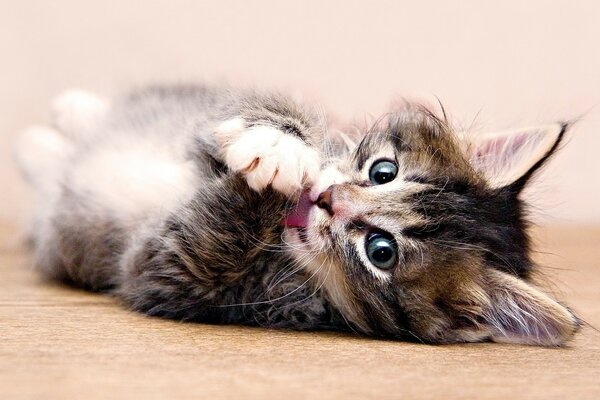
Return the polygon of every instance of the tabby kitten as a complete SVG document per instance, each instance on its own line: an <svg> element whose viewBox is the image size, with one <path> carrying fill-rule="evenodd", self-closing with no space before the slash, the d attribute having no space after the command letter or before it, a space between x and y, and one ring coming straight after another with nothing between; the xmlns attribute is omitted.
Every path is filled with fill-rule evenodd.
<svg viewBox="0 0 600 400"><path fill-rule="evenodd" d="M327 135L326 119L314 109L279 95L217 87L173 86L146 88L109 101L83 91L69 91L54 102L54 125L28 129L18 144L17 160L40 196L32 230L36 265L46 276L117 295L131 308L155 316L215 323L234 323L298 329L349 329L366 335L438 343L492 341L561 346L579 327L578 319L565 307L528 282L533 269L526 213L519 195L534 174L557 149L569 125L560 124L486 136L460 137L444 120L417 105L394 112L354 142L345 135Z"/></svg>

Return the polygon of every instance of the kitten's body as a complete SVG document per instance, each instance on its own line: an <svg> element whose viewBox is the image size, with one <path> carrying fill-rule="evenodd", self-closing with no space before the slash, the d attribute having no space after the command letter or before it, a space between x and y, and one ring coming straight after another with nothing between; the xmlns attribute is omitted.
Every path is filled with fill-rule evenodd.
<svg viewBox="0 0 600 400"><path fill-rule="evenodd" d="M60 172L47 177L44 164L39 171L28 174L34 179L55 179L43 193L33 231L36 248L36 265L47 274L95 290L109 290L118 293L131 307L155 315L212 322L258 324L304 328L331 327L334 319L332 311L312 284L306 284L307 276L280 246L286 197L269 188L259 194L248 186L242 177L228 174L213 134L218 125L243 113L252 118L254 106L260 103L282 106L286 99L235 90L198 87L149 88L121 98L97 115L92 126L83 123L72 132L61 132L68 142L61 157ZM34 128L28 135L57 134ZM82 113L86 110L63 110L56 113ZM89 96L83 93L67 93L72 97ZM27 143L24 151L31 152L34 145Z"/></svg>
<svg viewBox="0 0 600 400"><path fill-rule="evenodd" d="M495 188L470 166L466 155L443 123L425 111L405 111L380 132L369 133L353 152L328 155L323 173L319 174L319 155L328 142L325 121L311 109L297 105L285 97L230 89L180 86L151 88L108 102L85 93L70 93L57 100L55 128L34 128L24 136L19 153L23 168L41 196L33 231L37 266L47 274L93 290L109 290L120 296L130 307L154 315L209 322L254 324L301 329L353 329L376 336L416 338L434 342L470 341L488 339L546 344L561 344L576 329L576 319L564 308L516 277L527 278L531 265L522 207L517 195L527 178L555 149L564 129L527 169ZM374 268L361 251L368 226L391 233L403 253L394 272ZM379 158L394 159L403 169L394 182L379 186L365 186L364 169ZM283 225L303 186L312 185L312 194L302 196L311 211L294 209L296 222Z"/></svg>

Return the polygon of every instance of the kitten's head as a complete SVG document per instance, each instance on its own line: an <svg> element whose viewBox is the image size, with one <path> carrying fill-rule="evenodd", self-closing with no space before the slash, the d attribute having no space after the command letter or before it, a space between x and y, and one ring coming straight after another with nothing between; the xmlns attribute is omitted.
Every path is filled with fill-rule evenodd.
<svg viewBox="0 0 600 400"><path fill-rule="evenodd" d="M556 150L567 128L565 123L507 133L462 139L443 121L424 109L412 109L390 116L385 125L369 131L344 160L333 162L325 168L318 183L302 199L289 218L286 236L298 258L324 288L328 297L354 329L373 335L414 339L436 343L466 342L486 340L547 345L561 345L578 329L578 320L568 309L527 281L533 266L523 203L519 195L529 179Z"/></svg>

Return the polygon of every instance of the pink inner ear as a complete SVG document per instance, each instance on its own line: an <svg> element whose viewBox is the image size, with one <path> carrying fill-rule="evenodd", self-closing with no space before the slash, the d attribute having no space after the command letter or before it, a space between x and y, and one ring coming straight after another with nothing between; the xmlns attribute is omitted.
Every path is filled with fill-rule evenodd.
<svg viewBox="0 0 600 400"><path fill-rule="evenodd" d="M493 341L501 342L524 343L546 345L560 345L570 338L576 331L579 325L575 316L565 307L535 287L519 278L500 271L488 270L488 283L489 307L486 311L484 318L491 329Z"/></svg>
<svg viewBox="0 0 600 400"><path fill-rule="evenodd" d="M501 327L500 331L502 335L516 339L544 341L550 338L556 338L561 336L561 328L558 322L538 310L534 309L524 302L517 298L513 306L499 312L498 321Z"/></svg>
<svg viewBox="0 0 600 400"><path fill-rule="evenodd" d="M504 164L504 162L509 162L512 157L529 142L532 140L535 135L525 133L511 136L505 136L487 140L479 144L474 150L472 157L474 159L492 159L496 161L505 161L496 163L500 164Z"/></svg>
<svg viewBox="0 0 600 400"><path fill-rule="evenodd" d="M470 159L471 165L485 175L491 183L498 186L507 184L517 179L529 169L541 156L545 150L543 143L545 136L543 130L535 129L529 129L524 131L489 137L484 137L475 143L471 150Z"/></svg>

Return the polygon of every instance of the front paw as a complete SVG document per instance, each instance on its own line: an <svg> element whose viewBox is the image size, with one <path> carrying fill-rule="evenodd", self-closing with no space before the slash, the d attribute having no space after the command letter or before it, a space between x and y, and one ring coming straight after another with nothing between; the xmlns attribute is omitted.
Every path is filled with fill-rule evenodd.
<svg viewBox="0 0 600 400"><path fill-rule="evenodd" d="M318 176L320 165L320 157L318 152L300 139L271 126L259 125L248 127L242 118L234 118L223 123L217 128L216 135L223 157L228 167L233 171L242 173L245 177L249 186L256 191L261 191L270 185L276 190L287 195L291 195L298 192L303 186L313 184Z"/></svg>

